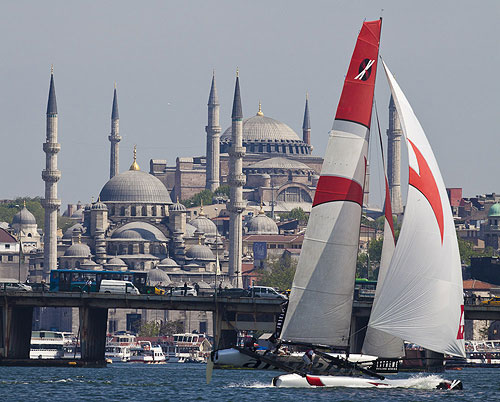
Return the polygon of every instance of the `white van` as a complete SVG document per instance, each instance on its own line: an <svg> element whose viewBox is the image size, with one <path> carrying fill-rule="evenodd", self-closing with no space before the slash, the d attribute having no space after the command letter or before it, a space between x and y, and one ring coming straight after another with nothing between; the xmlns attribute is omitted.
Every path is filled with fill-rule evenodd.
<svg viewBox="0 0 500 402"><path fill-rule="evenodd" d="M140 294L139 290L135 287L133 283L129 281L113 280L107 280L103 279L100 284L99 293L113 293L126 294L124 293L131 294Z"/></svg>

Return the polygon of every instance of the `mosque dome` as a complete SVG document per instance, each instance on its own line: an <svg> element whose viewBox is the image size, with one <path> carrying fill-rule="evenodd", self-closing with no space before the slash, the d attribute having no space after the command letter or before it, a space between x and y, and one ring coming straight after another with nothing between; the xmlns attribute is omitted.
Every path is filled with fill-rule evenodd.
<svg viewBox="0 0 500 402"><path fill-rule="evenodd" d="M74 257L89 258L91 254L89 246L85 244L81 243L76 243L72 245L65 251L64 256L70 257Z"/></svg>
<svg viewBox="0 0 500 402"><path fill-rule="evenodd" d="M171 204L172 202L168 192L163 183L156 177L148 173L138 170L128 170L117 175L112 178L105 184L100 193L100 200L103 202L135 202L151 204Z"/></svg>
<svg viewBox="0 0 500 402"><path fill-rule="evenodd" d="M217 228L214 222L207 217L205 215L203 211L203 207L202 207L198 216L190 221L189 220L189 224L194 227L199 231L203 233L208 236L216 236L217 232Z"/></svg>
<svg viewBox="0 0 500 402"><path fill-rule="evenodd" d="M169 211L174 212L184 212L186 211L186 207L178 201L177 202L169 206Z"/></svg>
<svg viewBox="0 0 500 402"><path fill-rule="evenodd" d="M107 206L102 201L101 203L100 198L98 201L92 204L91 209L94 210L107 210Z"/></svg>
<svg viewBox="0 0 500 402"><path fill-rule="evenodd" d="M106 265L122 266L126 266L125 262L120 258L116 257L114 257L108 261Z"/></svg>
<svg viewBox="0 0 500 402"><path fill-rule="evenodd" d="M251 218L247 225L248 232L246 233L249 234L266 235L277 234L279 233L277 225L272 218L266 216L262 208L258 215Z"/></svg>
<svg viewBox="0 0 500 402"><path fill-rule="evenodd" d="M500 203L496 203L491 206L488 213L488 217L500 217Z"/></svg>
<svg viewBox="0 0 500 402"><path fill-rule="evenodd" d="M185 235L188 237L193 237L195 232L198 229L189 223L187 223L186 226L186 231Z"/></svg>
<svg viewBox="0 0 500 402"><path fill-rule="evenodd" d="M72 214L70 218L74 219L83 220L84 210L84 208L79 208Z"/></svg>
<svg viewBox="0 0 500 402"><path fill-rule="evenodd" d="M276 171L293 171L297 173L303 173L314 172L314 170L307 165L303 163L293 159L282 157L275 157L256 162L246 167L244 170L250 173L265 173L263 174L273 173Z"/></svg>
<svg viewBox="0 0 500 402"><path fill-rule="evenodd" d="M167 242L168 240L160 229L153 225L146 222L135 221L126 224L120 227L114 231L111 237L114 239L138 239L159 242Z"/></svg>
<svg viewBox="0 0 500 402"><path fill-rule="evenodd" d="M66 230L63 235L63 239L71 239L73 235L73 231L76 229L78 229L80 234L85 232L85 230L84 226L80 223L76 223L67 229Z"/></svg>
<svg viewBox="0 0 500 402"><path fill-rule="evenodd" d="M36 220L33 214L24 206L21 210L14 215L12 222L13 226L14 224L23 225L34 225L36 224Z"/></svg>
<svg viewBox="0 0 500 402"><path fill-rule="evenodd" d="M171 279L169 278L168 274L161 270L162 269L154 268L147 272L147 279L150 283L154 285L155 284L162 283L163 285L167 285L171 283Z"/></svg>
<svg viewBox="0 0 500 402"><path fill-rule="evenodd" d="M159 264L159 265L168 267L171 266L178 266L178 264L172 259L168 257L166 258L164 258Z"/></svg>
<svg viewBox="0 0 500 402"><path fill-rule="evenodd" d="M214 261L215 259L214 255L212 251L209 246L199 244L198 245L194 245L189 248L186 253L186 257L187 259L198 260L203 260Z"/></svg>
<svg viewBox="0 0 500 402"><path fill-rule="evenodd" d="M295 131L286 124L266 116L262 112L259 104L259 112L254 116L243 120L242 125L242 141L247 153L263 153L296 154L311 154L311 147L302 141ZM221 152L228 152L231 142L232 128L231 126L224 131L220 138L221 148Z"/></svg>

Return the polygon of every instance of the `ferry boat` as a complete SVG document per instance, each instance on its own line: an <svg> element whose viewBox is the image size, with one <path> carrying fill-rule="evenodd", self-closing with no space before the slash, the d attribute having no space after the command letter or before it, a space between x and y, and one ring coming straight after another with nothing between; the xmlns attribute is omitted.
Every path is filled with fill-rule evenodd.
<svg viewBox="0 0 500 402"><path fill-rule="evenodd" d="M124 346L113 344L108 344L105 349L105 358L112 363L121 362L129 362L131 357L131 350L130 346Z"/></svg>
<svg viewBox="0 0 500 402"><path fill-rule="evenodd" d="M489 340L479 341L472 340L470 341L465 341L466 354L467 356L466 361L468 365L483 366L497 365L500 366L500 340Z"/></svg>
<svg viewBox="0 0 500 402"><path fill-rule="evenodd" d="M51 331L32 331L32 334L30 346L30 359L59 359L64 357L65 353L64 348L73 342L73 334L65 332Z"/></svg>
<svg viewBox="0 0 500 402"><path fill-rule="evenodd" d="M205 334L187 333L179 333L173 335L173 342L167 348L167 356L172 357L181 363L206 363L211 351L211 344L206 337Z"/></svg>
<svg viewBox="0 0 500 402"><path fill-rule="evenodd" d="M147 364L156 363L166 363L166 358L160 345L152 344L148 341L139 341L136 346L130 347L130 362L135 363L149 363Z"/></svg>

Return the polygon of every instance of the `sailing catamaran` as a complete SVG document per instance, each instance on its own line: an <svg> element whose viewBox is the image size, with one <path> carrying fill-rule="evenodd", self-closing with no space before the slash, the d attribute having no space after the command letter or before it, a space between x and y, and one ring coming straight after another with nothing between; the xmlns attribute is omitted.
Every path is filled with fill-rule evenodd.
<svg viewBox="0 0 500 402"><path fill-rule="evenodd" d="M410 171L407 204L400 236L389 264L381 270L363 351L380 356L398 356L401 352L401 339L418 344L432 351L465 357L464 336L464 313L461 268L455 229L445 186L433 153L422 128L401 89L384 62L384 67L401 123L407 144ZM360 59L375 60L371 65L375 70L376 59L358 52L356 45L327 150L337 150L334 160L328 151L322 173L323 183L333 183L317 190L290 298L290 303L281 338L290 343L308 344L315 348L323 346L337 348L347 347L353 291L352 285L355 268L355 257L354 228L361 214L359 190L363 176L359 173L364 154L367 136L359 140L362 125L370 129L363 122L361 113L355 116L356 120L346 113L345 94L351 103L351 111L359 112L357 105L361 94L351 94L361 71L357 76L355 68ZM273 378L273 385L283 387L325 386L384 387L408 386L407 380L388 380L379 376L378 380L356 376L345 376L286 374ZM441 381L436 384L436 388L455 389L463 387L460 381ZM338 191L339 177L350 182L345 191ZM366 118L371 112L362 98ZM358 40L367 41L367 34L362 38L363 29ZM352 144L358 144L359 151L353 152ZM377 38L372 27L371 38Z"/></svg>
<svg viewBox="0 0 500 402"><path fill-rule="evenodd" d="M288 368L289 373L275 377L272 384L279 387L339 386L360 387L389 387L412 386L407 380L390 380L352 361L349 355L349 340L359 234L368 151L368 145L382 20L364 22L353 53L330 136L296 272L280 339L283 344L301 345L313 349L320 356L338 367L340 375L316 375ZM455 230L445 187L436 161L426 137L408 102L385 63L385 70L407 143L410 173L406 212L398 242L395 247L390 202L386 193L386 223L384 250L374 303L362 352L386 358L404 356L403 339L436 352L465 357L461 267ZM436 388L457 389L462 387L461 381L437 381ZM346 352L344 357L324 352L332 350Z"/></svg>

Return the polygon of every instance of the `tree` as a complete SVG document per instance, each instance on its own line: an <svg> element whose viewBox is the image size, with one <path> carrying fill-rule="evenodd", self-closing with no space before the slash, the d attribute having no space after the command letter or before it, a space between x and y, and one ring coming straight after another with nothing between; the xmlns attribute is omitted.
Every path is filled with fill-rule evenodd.
<svg viewBox="0 0 500 402"><path fill-rule="evenodd" d="M141 337L154 337L159 336L160 330L160 323L156 321L150 321L146 322L141 322L141 324L138 335Z"/></svg>
<svg viewBox="0 0 500 402"><path fill-rule="evenodd" d="M471 257L484 257L493 256L495 253L494 249L488 246L484 251L480 251L474 250L474 245L470 242L460 238L461 237L457 237L460 255L461 261L463 264L470 265L470 261Z"/></svg>
<svg viewBox="0 0 500 402"><path fill-rule="evenodd" d="M308 215L302 208L298 207L297 208L293 208L290 212L282 213L280 215L281 220L293 220L295 219L299 221L299 223L303 224L307 224L309 216Z"/></svg>
<svg viewBox="0 0 500 402"><path fill-rule="evenodd" d="M176 333L180 333L184 332L184 325L181 321L177 320L178 321L171 321L161 322L160 332L160 336L170 336Z"/></svg>
<svg viewBox="0 0 500 402"><path fill-rule="evenodd" d="M142 337L150 337L165 336L169 336L173 334L183 332L184 330L184 324L180 321L165 321L161 320L159 321L153 321L141 322L141 324L138 335Z"/></svg>
<svg viewBox="0 0 500 402"><path fill-rule="evenodd" d="M297 265L296 260L293 260L290 255L286 255L281 258L267 261L268 270L265 271L258 282L259 285L273 287L283 291L291 288Z"/></svg>

